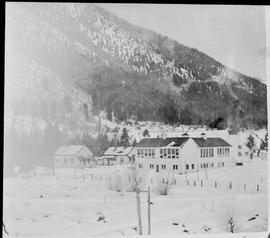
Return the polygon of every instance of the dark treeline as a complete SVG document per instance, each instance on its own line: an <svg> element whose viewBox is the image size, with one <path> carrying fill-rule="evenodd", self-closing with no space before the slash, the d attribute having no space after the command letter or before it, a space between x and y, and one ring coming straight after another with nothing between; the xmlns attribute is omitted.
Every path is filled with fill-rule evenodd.
<svg viewBox="0 0 270 238"><path fill-rule="evenodd" d="M238 130L241 128L251 128L256 129L268 126L267 125L266 92L265 85L252 81L248 77L242 76L255 92L252 96L246 89L241 88L236 83L230 86L222 85L214 81L203 82L197 81L192 82L188 86L182 85L176 85L182 91L175 91L168 82L163 79L159 79L152 76L147 76L128 71L122 68L115 68L105 67L99 70L95 70L93 74L88 77L92 80L81 80L77 82L80 87L85 90L91 95L95 112L102 110L106 110L109 121L112 117L113 113L118 121L125 121L132 118L138 121L153 121L162 122L168 124L199 125L206 125L212 127L216 120L222 117L223 121L217 128L222 129L229 127L234 127ZM181 88L182 86L186 89Z"/></svg>

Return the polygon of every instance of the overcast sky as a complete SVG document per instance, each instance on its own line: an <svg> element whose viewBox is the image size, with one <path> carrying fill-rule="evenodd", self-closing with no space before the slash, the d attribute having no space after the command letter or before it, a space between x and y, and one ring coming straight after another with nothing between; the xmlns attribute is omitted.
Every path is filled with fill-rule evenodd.
<svg viewBox="0 0 270 238"><path fill-rule="evenodd" d="M136 25L150 29L174 39L187 46L194 47L204 52L224 64L250 76L254 76L263 80L266 80L266 67L265 63L266 45L264 8L261 6L245 6L185 5L167 4L169 5L159 4L97 4L100 6L114 13L120 17Z"/></svg>

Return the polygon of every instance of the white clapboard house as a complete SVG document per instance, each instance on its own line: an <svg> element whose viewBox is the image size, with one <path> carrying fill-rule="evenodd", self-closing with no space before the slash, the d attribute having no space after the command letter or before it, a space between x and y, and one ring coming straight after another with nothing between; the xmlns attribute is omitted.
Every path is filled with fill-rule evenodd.
<svg viewBox="0 0 270 238"><path fill-rule="evenodd" d="M134 147L109 147L104 153L104 154L102 157L103 161L103 165L114 165L129 164L133 164L135 159L135 152Z"/></svg>
<svg viewBox="0 0 270 238"><path fill-rule="evenodd" d="M236 164L240 164L251 161L250 158L250 150L246 145L242 138L241 139L240 135L232 134L227 137L226 141L228 141L232 146L231 150L231 154L232 158Z"/></svg>
<svg viewBox="0 0 270 238"><path fill-rule="evenodd" d="M215 168L234 165L231 155L231 146L228 142L221 138L215 137L207 138L205 134L199 137L191 137L187 136L166 138L145 138L138 143L136 149L136 167L143 169L149 169L158 172L173 170L177 173L183 174L182 173L201 170L207 168Z"/></svg>
<svg viewBox="0 0 270 238"><path fill-rule="evenodd" d="M68 145L64 145L60 147L59 147L55 153L54 156L55 168L78 168L91 167L95 165L95 160L92 152L84 145L72 145L66 146Z"/></svg>

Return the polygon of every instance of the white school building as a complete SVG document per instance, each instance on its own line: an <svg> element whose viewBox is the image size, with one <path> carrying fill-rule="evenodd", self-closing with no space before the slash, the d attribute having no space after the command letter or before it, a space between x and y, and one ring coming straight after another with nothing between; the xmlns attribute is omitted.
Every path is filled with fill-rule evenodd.
<svg viewBox="0 0 270 238"><path fill-rule="evenodd" d="M227 166L231 166L235 164L231 156L231 145L222 138L214 137L208 138L204 135L200 137L188 137L154 138L146 138L142 140L137 144L136 153L136 166L141 169L149 169L157 172L168 171L172 170L177 173L182 174L186 172L198 171L207 168L215 168Z"/></svg>

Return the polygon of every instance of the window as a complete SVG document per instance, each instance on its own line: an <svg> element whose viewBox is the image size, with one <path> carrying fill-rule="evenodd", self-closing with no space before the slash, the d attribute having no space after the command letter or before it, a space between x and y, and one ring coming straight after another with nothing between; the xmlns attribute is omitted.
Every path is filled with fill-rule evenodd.
<svg viewBox="0 0 270 238"><path fill-rule="evenodd" d="M171 149L168 149L168 158L171 158Z"/></svg>
<svg viewBox="0 0 270 238"><path fill-rule="evenodd" d="M152 158L155 158L155 151L156 150L152 149Z"/></svg>
<svg viewBox="0 0 270 238"><path fill-rule="evenodd" d="M173 170L178 170L178 165L173 165Z"/></svg>
<svg viewBox="0 0 270 238"><path fill-rule="evenodd" d="M206 157L208 157L208 149L205 149L206 153Z"/></svg>
<svg viewBox="0 0 270 238"><path fill-rule="evenodd" d="M187 164L186 166L186 170L189 170L189 165Z"/></svg>
<svg viewBox="0 0 270 238"><path fill-rule="evenodd" d="M172 158L175 158L175 149L172 149Z"/></svg>
<svg viewBox="0 0 270 238"><path fill-rule="evenodd" d="M242 150L240 149L242 149L242 145L238 145L238 149Z"/></svg>
<svg viewBox="0 0 270 238"><path fill-rule="evenodd" d="M200 149L200 156L202 159L203 155L203 149Z"/></svg>
<svg viewBox="0 0 270 238"><path fill-rule="evenodd" d="M145 150L141 149L141 158L145 157L144 156L144 151Z"/></svg>
<svg viewBox="0 0 270 238"><path fill-rule="evenodd" d="M205 165L201 164L201 168L205 167L203 166Z"/></svg>
<svg viewBox="0 0 270 238"><path fill-rule="evenodd" d="M164 149L164 158L167 158L167 149Z"/></svg>
<svg viewBox="0 0 270 238"><path fill-rule="evenodd" d="M151 157L152 156L152 152L151 154L152 150L150 149L148 149L148 156Z"/></svg>
<svg viewBox="0 0 270 238"><path fill-rule="evenodd" d="M137 149L137 154L139 158L140 156L140 149Z"/></svg>
<svg viewBox="0 0 270 238"><path fill-rule="evenodd" d="M209 151L209 157L213 157L213 148L210 148Z"/></svg>
<svg viewBox="0 0 270 238"><path fill-rule="evenodd" d="M163 158L163 149L160 149L160 158Z"/></svg>
<svg viewBox="0 0 270 238"><path fill-rule="evenodd" d="M147 157L147 150L146 148L144 153L145 157Z"/></svg>
<svg viewBox="0 0 270 238"><path fill-rule="evenodd" d="M176 149L176 158L179 158L179 149Z"/></svg>
<svg viewBox="0 0 270 238"><path fill-rule="evenodd" d="M150 165L150 169L154 169L154 164L150 164L149 167Z"/></svg>
<svg viewBox="0 0 270 238"><path fill-rule="evenodd" d="M228 158L229 154L229 148L225 148L225 156L227 156Z"/></svg>
<svg viewBox="0 0 270 238"><path fill-rule="evenodd" d="M238 152L238 156L241 157L242 156L242 152Z"/></svg>
<svg viewBox="0 0 270 238"><path fill-rule="evenodd" d="M214 166L214 163L211 164L213 169Z"/></svg>
<svg viewBox="0 0 270 238"><path fill-rule="evenodd" d="M248 156L248 152L245 152L245 156Z"/></svg>
<svg viewBox="0 0 270 238"><path fill-rule="evenodd" d="M195 168L193 163L191 166L191 169L194 169Z"/></svg>
<svg viewBox="0 0 270 238"><path fill-rule="evenodd" d="M166 165L164 164L163 164L160 166L162 167L160 168L165 170L166 169Z"/></svg>
<svg viewBox="0 0 270 238"><path fill-rule="evenodd" d="M143 168L143 165L139 163L138 167L139 165L139 168Z"/></svg>

